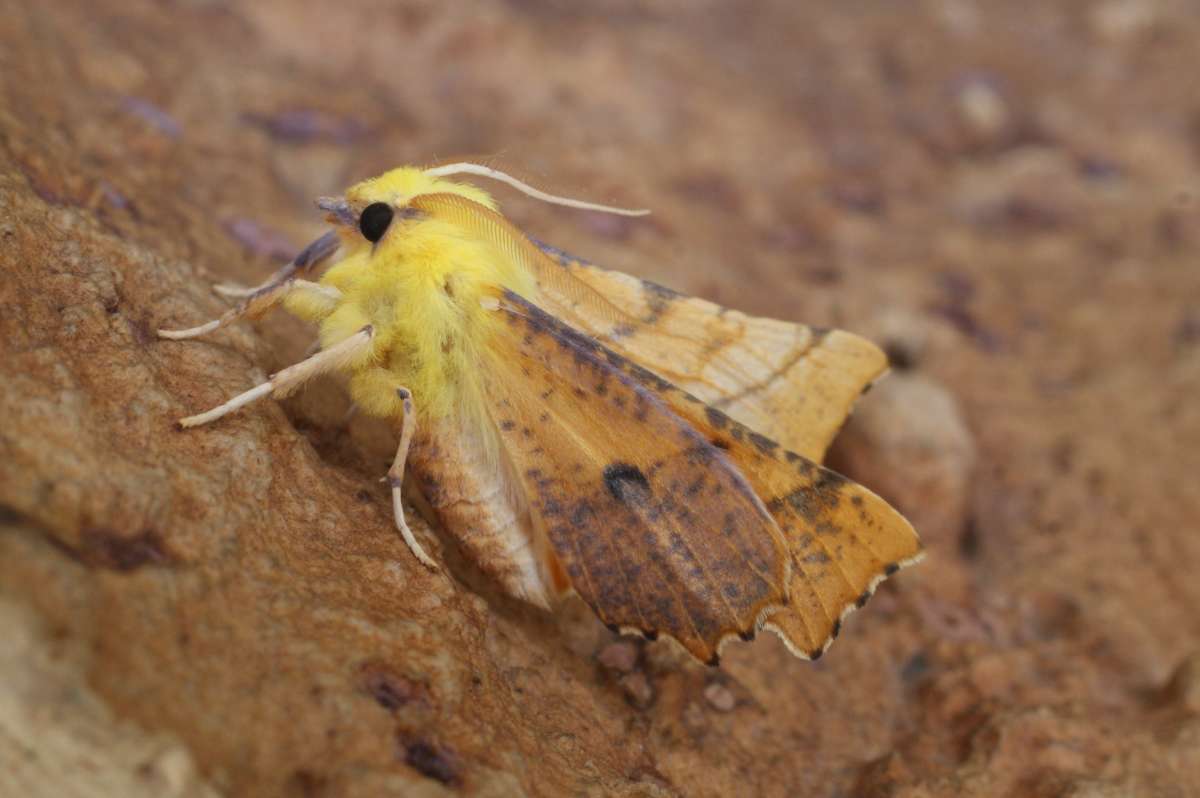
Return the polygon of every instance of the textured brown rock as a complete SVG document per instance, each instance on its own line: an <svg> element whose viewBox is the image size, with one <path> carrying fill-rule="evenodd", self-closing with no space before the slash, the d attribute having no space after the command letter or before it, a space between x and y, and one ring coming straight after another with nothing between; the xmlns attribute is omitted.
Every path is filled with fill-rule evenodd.
<svg viewBox="0 0 1200 798"><path fill-rule="evenodd" d="M0 795L34 798L105 798L118 795L133 798L214 798L218 794L199 777L188 751L167 735L153 735L121 721L84 685L81 665L88 658L85 652L69 650L73 643L49 639L29 609L7 599L0 599L0 626L4 631L4 644L0 653Z"/></svg>
<svg viewBox="0 0 1200 798"><path fill-rule="evenodd" d="M166 751L160 794L295 795L1188 795L1198 791L1200 736L1186 662L1200 646L1198 618L1200 384L1197 96L1192 83L1200 21L1188 3L906 4L668 6L628 1L597 8L549 2L444 6L270 0L251 4L3 0L0 4L0 594L4 640L45 629L4 659L3 761L43 744L58 766L30 770L43 794L67 794L80 780L78 749L38 741L72 738L72 690L47 689L35 727L13 683L75 684L90 697L83 718L89 749L112 794L134 794L146 751ZM650 221L614 224L502 195L512 218L535 235L596 261L754 312L900 338L908 371L880 384L862 415L873 432L845 465L929 526L930 558L885 586L816 666L793 661L772 638L727 648L719 681L660 642L643 645L627 672L597 661L613 638L578 604L550 616L504 600L424 526L415 531L449 562L449 574L423 571L392 530L383 475L391 442L361 418L344 425L345 398L332 383L182 435L171 422L233 394L305 352L309 331L285 317L237 326L203 342L164 345L150 333L157 325L201 322L224 309L210 283L254 280L321 228L309 200L401 162L501 150L552 189L656 210ZM934 386L957 406L974 452L931 435L940 481L925 481L908 447L925 422L904 405L912 385Z"/></svg>

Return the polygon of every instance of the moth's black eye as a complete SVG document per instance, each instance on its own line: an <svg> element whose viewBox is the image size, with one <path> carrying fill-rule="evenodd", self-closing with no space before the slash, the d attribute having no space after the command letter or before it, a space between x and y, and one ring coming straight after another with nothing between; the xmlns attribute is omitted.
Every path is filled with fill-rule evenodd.
<svg viewBox="0 0 1200 798"><path fill-rule="evenodd" d="M393 208L389 204L381 202L377 202L369 205L361 212L359 223L360 232L368 241L377 242L383 237L394 216Z"/></svg>

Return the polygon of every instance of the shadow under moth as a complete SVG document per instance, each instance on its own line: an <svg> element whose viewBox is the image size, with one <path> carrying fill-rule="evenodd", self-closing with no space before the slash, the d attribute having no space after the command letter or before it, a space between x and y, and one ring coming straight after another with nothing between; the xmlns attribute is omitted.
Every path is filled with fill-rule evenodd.
<svg viewBox="0 0 1200 798"><path fill-rule="evenodd" d="M459 163L430 168L401 167L318 202L333 228L255 289L217 288L241 301L221 318L189 330L159 332L168 339L192 338L281 305L320 328L317 353L209 412L182 419L183 428L208 423L265 396L284 397L318 374L348 374L351 398L362 411L395 420L400 442L389 476L397 527L417 560L437 568L406 524L401 494L405 468L446 534L510 594L545 608L573 590L614 630L672 637L701 662L716 665L724 642L770 628L799 657L817 659L837 635L844 615L865 603L881 580L921 557L921 545L911 525L881 498L818 463L860 393L886 369L886 356L872 343L849 333L753 317L570 256L526 237L501 214L489 193L449 177L464 174L498 179L541 200L607 213L641 214L548 195L486 165Z"/></svg>

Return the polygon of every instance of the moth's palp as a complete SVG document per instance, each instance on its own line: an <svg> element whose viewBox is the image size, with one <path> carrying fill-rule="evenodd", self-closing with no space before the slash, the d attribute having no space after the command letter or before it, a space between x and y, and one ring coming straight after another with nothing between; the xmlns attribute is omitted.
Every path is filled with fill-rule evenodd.
<svg viewBox="0 0 1200 798"><path fill-rule="evenodd" d="M335 230L330 230L314 240L303 249L287 264L260 285L248 288L231 284L214 285L214 291L220 295L232 298L246 298L262 292L266 292L293 277L310 272L336 252L340 245L340 241Z"/></svg>
<svg viewBox="0 0 1200 798"><path fill-rule="evenodd" d="M318 208L333 216L338 223L353 226L357 225L358 219L347 201L342 197L322 197L317 199L316 204Z"/></svg>

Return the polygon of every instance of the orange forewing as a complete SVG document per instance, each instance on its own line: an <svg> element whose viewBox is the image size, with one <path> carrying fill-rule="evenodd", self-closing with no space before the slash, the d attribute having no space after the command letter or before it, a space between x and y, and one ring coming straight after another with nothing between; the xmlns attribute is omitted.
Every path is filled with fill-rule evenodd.
<svg viewBox="0 0 1200 798"><path fill-rule="evenodd" d="M673 635L701 659L710 660L725 636L752 634L765 619L799 656L818 657L837 633L844 614L867 600L879 580L919 554L920 545L907 522L873 493L768 440L510 293L500 302L508 330L497 339L497 353L505 352L494 399L501 434L548 536L581 595L607 623ZM759 558L772 552L786 563L766 569ZM682 614L664 611L664 601L683 610ZM691 560L679 552L703 552Z"/></svg>
<svg viewBox="0 0 1200 798"><path fill-rule="evenodd" d="M790 562L775 522L744 477L711 442L675 414L655 393L606 359L611 353L509 292L500 302L504 328L495 335L486 367L491 406L505 452L523 485L537 523L552 545L578 593L609 626L671 635L700 660L714 663L721 640L732 635L752 636L763 616L785 603Z"/></svg>

